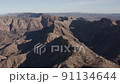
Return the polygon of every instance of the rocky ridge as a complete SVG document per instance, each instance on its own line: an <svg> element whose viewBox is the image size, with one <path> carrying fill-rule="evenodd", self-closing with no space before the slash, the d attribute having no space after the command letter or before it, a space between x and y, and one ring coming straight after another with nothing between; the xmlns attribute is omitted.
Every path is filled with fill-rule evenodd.
<svg viewBox="0 0 120 84"><path fill-rule="evenodd" d="M97 52L95 53L94 47L91 51L91 41L93 41L93 37L95 38L94 32L95 33L98 33L101 29L102 33L107 27L108 30L115 27L115 31L119 31L119 24L118 26L119 21L115 21L107 19L102 19L99 21L90 22L85 20L77 19L69 17L60 17L49 15L40 15L42 16L36 18L34 17L25 18L21 17L17 18L15 17L1 17L0 20L0 67L3 68L9 68L26 67L31 68L29 67L35 68L33 67L46 68L79 68L84 67L91 68L95 67L96 68L114 68L119 67L119 63L116 63L119 61L119 57L120 56L115 57L115 60L118 60L117 62L114 61L107 58L103 55L101 53L101 55ZM39 42L44 44L48 47L52 45L64 45L68 46L69 45L73 46L84 47L85 50L84 50L80 52L76 51L77 52L68 52L64 53L56 52L52 53L49 51L41 55L41 56L34 53L33 49L35 44L39 43ZM94 45L97 46L97 43ZM94 29L97 28L99 29Z"/></svg>

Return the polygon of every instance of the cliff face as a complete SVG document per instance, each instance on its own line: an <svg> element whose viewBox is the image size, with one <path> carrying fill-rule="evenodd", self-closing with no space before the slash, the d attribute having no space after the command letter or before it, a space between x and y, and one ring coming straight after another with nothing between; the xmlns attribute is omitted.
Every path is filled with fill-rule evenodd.
<svg viewBox="0 0 120 84"><path fill-rule="evenodd" d="M97 42L98 41L102 38L97 37L98 32L102 32L106 34L107 32L103 31L107 28L110 31L114 27L118 27L118 22L112 21L108 19L103 19L99 21L91 22L84 20L77 19L69 17L60 17L49 15L44 15L42 14L41 16L34 18L29 15L25 16L21 15L20 16L19 18L11 17L4 17L0 18L0 67L3 68L8 67L6 68L27 67L40 67L38 68L46 67L67 68L93 67L100 68L112 68L119 67L119 64L114 61L109 59L102 55L97 55L100 53L98 52L92 52L96 50L95 49L99 44L99 42L95 44L94 45L92 51L90 48L92 44L93 46L92 42L94 43L95 38L98 38ZM69 50L61 52L51 52L49 49L50 45L51 47L53 45L57 45L62 46L60 45L69 46L77 46L77 48L76 52L74 52L72 47L70 47L70 53ZM34 53L34 47L37 43L41 43L45 45L48 50L49 51L47 51L41 55ZM119 56L115 57L115 60L119 60ZM116 33L120 29L115 29ZM112 44L108 47L110 48ZM109 38L112 39L113 37ZM81 49L81 51L78 50ZM118 41L113 41L116 42ZM104 41L103 44L104 46ZM106 49L108 48L103 48Z"/></svg>

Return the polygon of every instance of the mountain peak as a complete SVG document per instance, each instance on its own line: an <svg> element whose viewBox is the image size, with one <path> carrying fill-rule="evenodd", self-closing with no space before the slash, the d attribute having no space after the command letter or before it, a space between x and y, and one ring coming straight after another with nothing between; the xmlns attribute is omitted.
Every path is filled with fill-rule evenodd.
<svg viewBox="0 0 120 84"><path fill-rule="evenodd" d="M103 24L107 24L116 25L118 24L113 20L111 19L103 18L99 21L102 22Z"/></svg>

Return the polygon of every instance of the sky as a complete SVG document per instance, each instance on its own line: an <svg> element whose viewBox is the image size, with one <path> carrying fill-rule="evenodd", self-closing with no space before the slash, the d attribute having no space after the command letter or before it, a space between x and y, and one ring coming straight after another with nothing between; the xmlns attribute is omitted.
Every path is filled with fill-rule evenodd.
<svg viewBox="0 0 120 84"><path fill-rule="evenodd" d="M0 0L0 14L13 13L31 12L38 13L60 13L75 12L92 13L120 13L120 0Z"/></svg>

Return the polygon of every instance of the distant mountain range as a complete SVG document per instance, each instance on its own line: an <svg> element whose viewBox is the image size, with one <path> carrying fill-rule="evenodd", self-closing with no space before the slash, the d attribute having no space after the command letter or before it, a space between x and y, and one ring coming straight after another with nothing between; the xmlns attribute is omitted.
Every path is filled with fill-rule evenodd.
<svg viewBox="0 0 120 84"><path fill-rule="evenodd" d="M58 16L63 16L61 17L67 16L75 18L77 18L81 17L86 19L90 21L99 20L102 18L106 18L115 20L119 20L120 16L120 14L119 13L113 14L106 14L92 13L76 13L78 12L74 13L75 12L71 13L14 13L4 15L7 16L22 17L22 18L26 17L24 18L29 17L39 17L43 14L46 14Z"/></svg>
<svg viewBox="0 0 120 84"><path fill-rule="evenodd" d="M96 20L100 20L102 18L106 18L110 19L117 20L120 18L120 14L103 14L89 13L51 13L52 15L61 16L67 16L77 18L81 17L87 19L91 21Z"/></svg>

